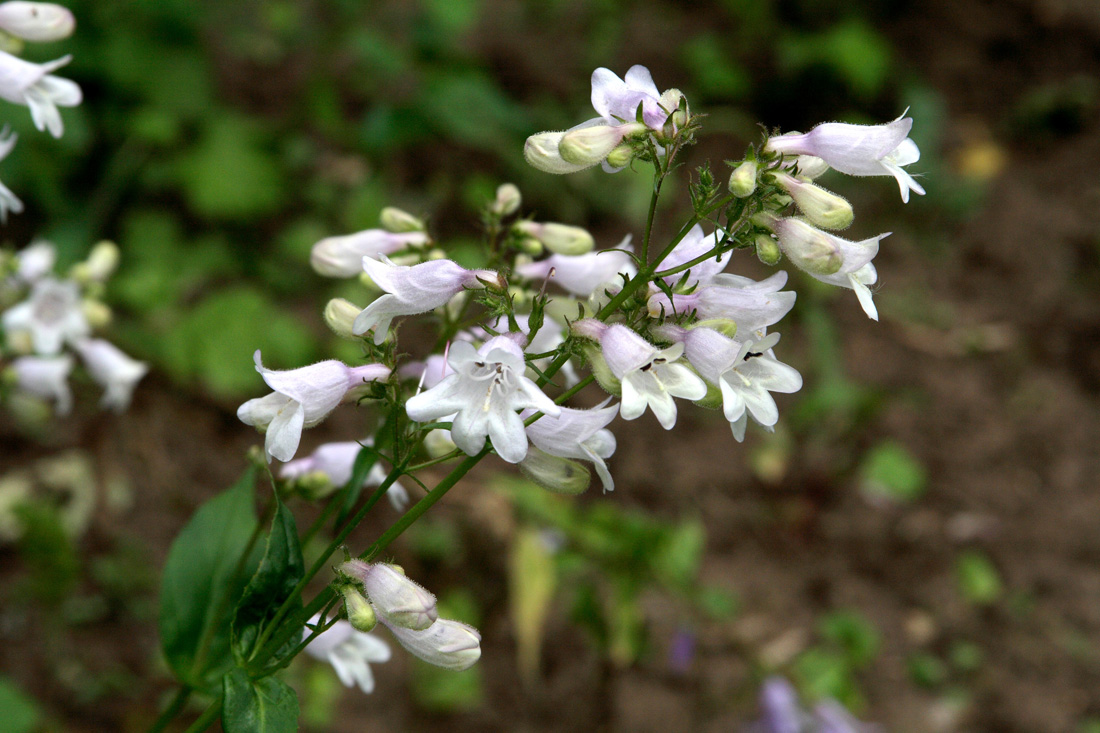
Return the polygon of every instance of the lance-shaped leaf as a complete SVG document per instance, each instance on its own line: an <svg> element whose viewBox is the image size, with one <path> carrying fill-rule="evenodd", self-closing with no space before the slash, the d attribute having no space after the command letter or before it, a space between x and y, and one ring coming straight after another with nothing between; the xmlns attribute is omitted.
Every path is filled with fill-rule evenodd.
<svg viewBox="0 0 1100 733"><path fill-rule="evenodd" d="M296 693L285 683L274 677L268 677L253 681L243 669L238 667L225 674L223 681L224 692L222 714L222 723L226 733L292 733L298 730L299 705Z"/></svg>

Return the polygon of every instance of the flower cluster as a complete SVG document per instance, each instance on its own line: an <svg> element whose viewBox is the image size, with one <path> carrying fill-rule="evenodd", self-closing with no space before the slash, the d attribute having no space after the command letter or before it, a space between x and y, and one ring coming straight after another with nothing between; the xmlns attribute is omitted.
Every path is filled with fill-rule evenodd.
<svg viewBox="0 0 1100 733"><path fill-rule="evenodd" d="M0 355L3 378L22 398L53 403L57 415L67 414L73 408L69 378L78 357L91 378L103 388L101 407L120 412L128 407L134 387L148 371L147 365L128 356L108 341L93 337L93 330L106 326L111 317L110 309L100 300L105 284L117 265L118 249L112 242L102 242L94 247L87 260L73 267L67 277L61 278L54 273L57 255L53 244L41 240L0 262L0 323L3 333Z"/></svg>

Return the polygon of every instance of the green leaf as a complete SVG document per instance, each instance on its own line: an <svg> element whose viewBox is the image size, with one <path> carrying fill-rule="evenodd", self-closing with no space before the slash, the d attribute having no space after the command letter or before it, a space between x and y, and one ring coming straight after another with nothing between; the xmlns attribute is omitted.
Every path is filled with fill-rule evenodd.
<svg viewBox="0 0 1100 733"><path fill-rule="evenodd" d="M874 625L860 614L848 611L838 611L825 617L820 621L819 628L821 636L839 646L843 651L849 663L855 668L863 667L871 662L877 654L881 644L880 634Z"/></svg>
<svg viewBox="0 0 1100 733"><path fill-rule="evenodd" d="M233 651L241 659L248 659L263 627L290 596L294 588L304 575L304 564L294 517L279 499L277 493L272 493L276 508L262 559L259 566L249 582L235 611L232 626ZM293 610L301 607L301 599L299 595Z"/></svg>
<svg viewBox="0 0 1100 733"><path fill-rule="evenodd" d="M512 545L509 566L509 603L516 640L518 666L521 674L529 681L535 681L538 671L542 644L551 603L557 586L558 579L553 557L540 533L528 526L518 530Z"/></svg>
<svg viewBox="0 0 1100 733"><path fill-rule="evenodd" d="M334 522L334 529L339 528L351 514L360 496L367 477L371 470L377 462L379 455L378 451L372 446L363 446L358 453L354 462L351 476L349 480L341 490L344 497L340 510Z"/></svg>
<svg viewBox="0 0 1100 733"><path fill-rule="evenodd" d="M170 667L182 682L199 687L221 675L232 662L230 654L230 613L241 594L255 562L251 555L241 560L257 527L253 491L255 468L251 466L234 486L205 503L195 514L173 542L165 565L161 591L159 627L164 655Z"/></svg>
<svg viewBox="0 0 1100 733"><path fill-rule="evenodd" d="M956 570L960 591L966 600L975 605L989 605L997 601L1003 593L1003 585L999 574L996 568L986 555L977 551L969 551L962 554L957 561Z"/></svg>
<svg viewBox="0 0 1100 733"><path fill-rule="evenodd" d="M36 728L41 716L36 704L5 678L0 678L0 718L3 722L2 728L9 733L28 733Z"/></svg>
<svg viewBox="0 0 1100 733"><path fill-rule="evenodd" d="M884 441L871 450L864 459L860 471L862 478L862 488L864 492L900 502L909 502L918 498L924 493L927 482L927 474L922 464L901 444L894 441Z"/></svg>
<svg viewBox="0 0 1100 733"><path fill-rule="evenodd" d="M225 674L223 679L224 691L222 721L226 733L291 733L298 730L299 703L295 691L276 677L267 677L253 681L244 670L238 667Z"/></svg>

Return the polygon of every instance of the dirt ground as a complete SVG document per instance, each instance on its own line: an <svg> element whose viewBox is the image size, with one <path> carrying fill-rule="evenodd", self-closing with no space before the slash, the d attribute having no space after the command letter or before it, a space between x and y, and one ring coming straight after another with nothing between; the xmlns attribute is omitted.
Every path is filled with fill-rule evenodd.
<svg viewBox="0 0 1100 733"><path fill-rule="evenodd" d="M1005 162L984 191L984 203L962 220L926 208L897 224L878 259L882 323L868 322L849 296L829 300L849 378L892 398L838 446L799 432L785 476L770 484L755 476L746 459L763 442L759 432L737 447L719 418L686 409L671 439L647 419L617 424L616 493L602 498L672 517L696 513L709 533L703 578L736 588L743 609L736 621L697 629L697 654L687 670L675 671L661 652L624 671L600 661L577 628L552 620L540 685L531 689L517 683L512 632L503 603L482 624L487 703L475 712L441 717L418 712L403 693L402 658L380 668L376 694L343 696L335 731L669 731L732 731L753 715L751 657L795 653L809 641L818 615L838 608L855 609L873 621L883 635L883 650L860 678L869 705L863 716L895 731L1061 732L1100 710L1100 413L1100 115L1094 103L1083 120L1054 124L1049 136L1020 135L1006 123L1029 91L1083 74L1100 79L1100 11L1094 2L931 0L897 14L881 29L944 101L943 152L949 164L962 169L975 142L989 141ZM155 378L141 387L132 411L117 419L88 414L43 446L5 433L0 455L6 464L49 453L50 445L84 445L108 471L124 471L138 488L130 511L101 514L84 542L92 554L118 534L134 537L161 563L170 541L197 504L236 477L254 437L228 408L182 394ZM147 671L156 668L155 614L145 623L120 613L62 638L52 638L50 619L5 613L0 624L0 668L47 705L68 731L142 729L169 686ZM900 509L868 501L858 489L858 476L833 456L854 454L885 435L902 442L929 469L929 492L915 504ZM905 661L918 649L941 651L960 639L977 644L985 661L965 683L970 703L958 709L911 683ZM140 679L129 696L88 707L58 681L51 660L71 654L88 675L124 669ZM987 554L1004 579L1007 601L983 610L962 601L954 569L960 552L971 547ZM498 584L494 596L503 599L503 549L488 531L471 572ZM446 498L442 512L479 522L477 477ZM679 619L657 600L647 608L657 650L667 649ZM310 435L311 444L343 435L339 420ZM872 205L886 223L898 212L894 201ZM10 551L0 549L1 577L12 572ZM873 196L893 196L892 184L875 181ZM795 345L807 338L797 325L784 338ZM781 400L781 412L797 409L797 395ZM810 381L814 370L791 356ZM947 309L946 322L930 316Z"/></svg>

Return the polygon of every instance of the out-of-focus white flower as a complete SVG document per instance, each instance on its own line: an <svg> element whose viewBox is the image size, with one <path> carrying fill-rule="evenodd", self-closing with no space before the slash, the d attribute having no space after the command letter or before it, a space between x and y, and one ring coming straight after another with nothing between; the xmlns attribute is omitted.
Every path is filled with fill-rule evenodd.
<svg viewBox="0 0 1100 733"><path fill-rule="evenodd" d="M61 281L48 277L43 277L33 284L29 298L5 311L1 317L4 328L10 339L13 334L22 333L28 334L35 353L48 356L59 353L65 341L72 342L89 334L90 328L83 311L78 286L71 281Z"/></svg>
<svg viewBox="0 0 1100 733"><path fill-rule="evenodd" d="M486 436L500 456L507 462L518 463L526 455L528 443L523 421L515 411L529 408L543 412L547 417L557 417L562 410L524 375L525 361L520 347L511 338L500 336L489 340L479 350L466 342L455 342L450 348L448 361L454 372L432 388L409 399L405 405L410 418L421 423L453 415L451 435L456 445L469 455L475 455L483 449Z"/></svg>
<svg viewBox="0 0 1100 733"><path fill-rule="evenodd" d="M310 456L285 463L281 468L279 474L283 479L298 479L315 475L323 476L327 484L327 490L312 494L310 498L322 498L337 489L345 485L351 479L355 461L364 444L372 446L372 441L368 439L361 444L354 441L326 443L316 448ZM407 507L409 500L408 492L400 483L394 482L385 494L396 511L403 511ZM363 481L363 487L377 487L387 478L388 473L381 463L376 461Z"/></svg>
<svg viewBox="0 0 1100 733"><path fill-rule="evenodd" d="M63 123L57 106L73 107L81 104L82 96L80 86L70 80L55 76L50 73L72 61L69 55L45 64L36 64L4 52L0 52L0 97L10 102L28 106L37 129L49 132L54 138L61 138L63 131Z"/></svg>
<svg viewBox="0 0 1100 733"><path fill-rule="evenodd" d="M79 354L92 377L105 390L101 402L101 407L121 413L129 406L135 386L148 372L148 364L133 359L109 342L101 339L80 339L74 342L74 347Z"/></svg>
<svg viewBox="0 0 1100 733"><path fill-rule="evenodd" d="M24 282L29 283L35 282L52 272L57 258L56 247L51 243L44 240L37 240L15 254L16 264L16 276Z"/></svg>
<svg viewBox="0 0 1100 733"><path fill-rule="evenodd" d="M435 260L411 266L398 266L382 256L380 261L367 257L362 258L362 265L375 284L385 292L362 311L354 322L353 331L358 336L374 330L374 344L381 344L386 338L392 318L423 313L444 305L454 296L465 289L483 288L485 281L498 282L499 274L489 270L469 270L450 260Z"/></svg>
<svg viewBox="0 0 1100 733"><path fill-rule="evenodd" d="M606 427L618 414L618 405L613 406L584 410L562 408L560 416L554 420L539 419L527 427L528 438L535 447L553 456L591 461L601 479L605 491L614 490L614 482L604 460L613 454L617 446L614 436Z"/></svg>
<svg viewBox="0 0 1100 733"><path fill-rule="evenodd" d="M628 234L615 250L601 250L578 256L554 255L539 261L517 265L515 271L523 277L547 280L580 297L589 297L597 293L604 285L616 290L621 289L622 281L621 274L631 278L637 271L629 252L631 238Z"/></svg>
<svg viewBox="0 0 1100 733"><path fill-rule="evenodd" d="M0 224L5 222L9 211L17 214L23 211L24 206L21 200L8 188L0 182ZM10 132L5 126L0 132L0 160L6 158L15 146L18 136L15 132Z"/></svg>
<svg viewBox="0 0 1100 733"><path fill-rule="evenodd" d="M620 413L624 420L637 419L649 406L664 429L668 430L675 426L678 412L673 397L696 400L706 396L706 383L687 366L677 361L683 352L683 344L676 344L669 348L660 350L629 328L620 324L608 325L592 319L584 319L573 324L574 333L599 341L604 358L614 377L621 382L622 399Z"/></svg>
<svg viewBox="0 0 1100 733"><path fill-rule="evenodd" d="M348 621L338 620L329 628L313 640L305 649L309 655L332 665L342 683L348 687L356 685L365 693L371 693L375 687L374 678L369 665L373 663L385 663L391 658L391 650L386 643L372 634L355 630ZM320 623L320 615L311 618L310 624ZM311 630L307 629L303 631L303 639L309 636Z"/></svg>
<svg viewBox="0 0 1100 733"><path fill-rule="evenodd" d="M426 244L429 240L428 235L422 231L408 231L401 233L393 233L384 229L369 229L353 234L330 237L321 240L312 247L310 258L311 265L317 273L327 277L342 278L354 277L363 272L363 257L377 258L383 255L389 255L408 247Z"/></svg>
<svg viewBox="0 0 1100 733"><path fill-rule="evenodd" d="M710 281L688 294L674 294L671 300L665 292L654 290L647 301L649 311L653 316L679 314L695 312L700 319L727 319L735 321L739 332L758 330L776 323L790 311L795 302L796 294L790 291L781 291L787 280L787 272L780 271L759 282L744 277L726 273L714 275Z"/></svg>
<svg viewBox="0 0 1100 733"><path fill-rule="evenodd" d="M274 457L282 461L290 461L297 450L303 429L317 425L342 401L350 390L366 382L387 378L390 372L389 368L376 364L352 367L335 360L329 360L292 370L277 371L263 367L259 349L254 354L256 368L273 393L264 397L252 399L241 405L237 412L238 418L245 423L266 431L265 450L268 460Z"/></svg>
<svg viewBox="0 0 1100 733"><path fill-rule="evenodd" d="M9 368L15 376L15 388L44 399L54 401L56 413L60 415L68 415L72 406L72 396L67 380L73 365L73 359L69 354L47 357L29 356L19 357L12 362Z"/></svg>
<svg viewBox="0 0 1100 733"><path fill-rule="evenodd" d="M910 190L922 195L926 192L903 167L919 160L919 148L908 136L914 120L904 117L904 114L890 123L870 126L841 123L822 123L813 128L809 133L772 137L768 141L765 149L785 154L816 156L831 167L846 174L858 176L893 176L898 182L903 202L908 202Z"/></svg>
<svg viewBox="0 0 1100 733"><path fill-rule="evenodd" d="M59 40L69 37L75 29L75 18L68 9L54 3L28 2L21 0L11 0L0 4L0 28L10 34L27 41L38 42L46 42Z"/></svg>

